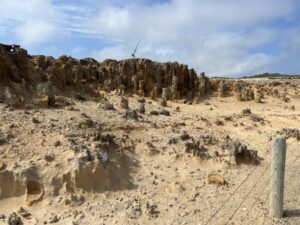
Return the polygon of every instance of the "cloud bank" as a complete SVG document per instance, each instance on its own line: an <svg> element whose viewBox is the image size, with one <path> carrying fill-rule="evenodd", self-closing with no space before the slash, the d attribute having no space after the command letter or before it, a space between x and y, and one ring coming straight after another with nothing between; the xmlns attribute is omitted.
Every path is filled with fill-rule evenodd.
<svg viewBox="0 0 300 225"><path fill-rule="evenodd" d="M300 50L300 40L299 3L295 0L172 0L168 1L150 0L125 0L121 1L113 0L84 0L73 1L67 0L29 0L25 1L17 0L4 1L0 0L0 39L7 34L14 35L17 41L29 48L40 45L51 45L55 48L61 48L69 54L82 54L95 57L98 61L108 58L122 59L130 57L138 41L142 40L136 55L142 57L163 61L178 61L188 64L200 71L205 71L210 75L228 75L233 76L266 72L300 73L300 66L297 61ZM90 40L95 40L99 43L95 46ZM65 45L70 47L65 49Z"/></svg>

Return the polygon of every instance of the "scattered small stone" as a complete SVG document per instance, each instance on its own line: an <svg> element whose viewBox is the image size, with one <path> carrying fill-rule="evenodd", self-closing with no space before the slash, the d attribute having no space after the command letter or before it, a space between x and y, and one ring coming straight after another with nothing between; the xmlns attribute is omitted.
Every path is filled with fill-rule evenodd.
<svg viewBox="0 0 300 225"><path fill-rule="evenodd" d="M219 126L223 126L224 125L223 121L222 121L218 119L215 121L215 124Z"/></svg>
<svg viewBox="0 0 300 225"><path fill-rule="evenodd" d="M1 213L0 214L0 220L4 220L5 219L5 215Z"/></svg>
<svg viewBox="0 0 300 225"><path fill-rule="evenodd" d="M290 98L288 97L283 97L282 100L287 103L290 102Z"/></svg>
<svg viewBox="0 0 300 225"><path fill-rule="evenodd" d="M112 103L106 102L104 104L104 109L107 110L114 110L114 105Z"/></svg>
<svg viewBox="0 0 300 225"><path fill-rule="evenodd" d="M138 115L136 111L137 110L129 109L126 111L125 118L129 118L133 119L138 120Z"/></svg>
<svg viewBox="0 0 300 225"><path fill-rule="evenodd" d="M146 207L147 211L146 211L149 216L158 216L156 215L160 212L156 211L157 207L157 206L156 204L147 202L146 205Z"/></svg>
<svg viewBox="0 0 300 225"><path fill-rule="evenodd" d="M51 162L55 160L55 158L54 154L49 154L45 155L44 159L48 162Z"/></svg>
<svg viewBox="0 0 300 225"><path fill-rule="evenodd" d="M225 185L225 181L224 176L223 176L219 174L208 174L206 178L207 183L210 184L217 184L215 185L221 186Z"/></svg>
<svg viewBox="0 0 300 225"><path fill-rule="evenodd" d="M18 215L22 216L23 218L27 218L31 216L31 214L26 210L22 207L17 211Z"/></svg>
<svg viewBox="0 0 300 225"><path fill-rule="evenodd" d="M192 140L186 142L185 145L185 152L188 153L192 153L194 157L195 156L198 157L202 159L209 159L210 157L207 151L207 147L206 149L203 145L201 145L199 141L196 141L192 139Z"/></svg>
<svg viewBox="0 0 300 225"><path fill-rule="evenodd" d="M6 133L6 135L0 133L0 145L6 144L8 141L9 137Z"/></svg>
<svg viewBox="0 0 300 225"><path fill-rule="evenodd" d="M144 103L140 103L138 110L140 112L138 113L145 114L145 104Z"/></svg>
<svg viewBox="0 0 300 225"><path fill-rule="evenodd" d="M196 192L192 194L190 201L194 202L195 200L196 202L196 198L199 196L199 192Z"/></svg>
<svg viewBox="0 0 300 225"><path fill-rule="evenodd" d="M8 221L8 225L21 225L23 224L21 218L18 216L17 215L14 211L9 217L7 223Z"/></svg>
<svg viewBox="0 0 300 225"><path fill-rule="evenodd" d="M109 163L110 159L109 155L107 154L109 153L103 152L98 152L97 155L98 160L103 164L105 164Z"/></svg>
<svg viewBox="0 0 300 225"><path fill-rule="evenodd" d="M232 121L232 117L230 116L225 116L224 119L226 121Z"/></svg>
<svg viewBox="0 0 300 225"><path fill-rule="evenodd" d="M141 103L145 103L145 99L144 98L140 98L139 100L138 98L138 102Z"/></svg>
<svg viewBox="0 0 300 225"><path fill-rule="evenodd" d="M39 120L34 117L33 116L32 121L34 124L39 124L41 122Z"/></svg>
<svg viewBox="0 0 300 225"><path fill-rule="evenodd" d="M15 125L17 124L12 124L8 127L11 129L18 127Z"/></svg>
<svg viewBox="0 0 300 225"><path fill-rule="evenodd" d="M281 131L277 131L277 134L281 135L288 139L289 138L296 138L296 140L300 140L300 131L298 129L288 128L283 128Z"/></svg>
<svg viewBox="0 0 300 225"><path fill-rule="evenodd" d="M244 115L250 115L251 114L251 110L248 108L244 109L242 111L243 116Z"/></svg>
<svg viewBox="0 0 300 225"><path fill-rule="evenodd" d="M78 206L82 205L85 201L85 200L84 196L80 195L73 194L69 194L71 195L67 197L64 202L66 206L67 205Z"/></svg>
<svg viewBox="0 0 300 225"><path fill-rule="evenodd" d="M53 147L57 147L61 145L61 141L57 140L58 141L55 141L53 145L55 146Z"/></svg>
<svg viewBox="0 0 300 225"><path fill-rule="evenodd" d="M168 106L167 105L167 103L166 99L162 98L160 102L160 105L164 107Z"/></svg>
<svg viewBox="0 0 300 225"><path fill-rule="evenodd" d="M222 144L221 147L224 152L225 150L229 152L229 163L233 165L241 164L258 165L260 162L261 158L259 157L258 156L257 151L249 149L248 150L248 146L245 145L238 141L233 141L229 140Z"/></svg>
<svg viewBox="0 0 300 225"><path fill-rule="evenodd" d="M167 116L170 116L170 112L167 110L163 110L159 112L159 114Z"/></svg>
<svg viewBox="0 0 300 225"><path fill-rule="evenodd" d="M78 123L78 126L81 128L90 128L94 126L94 121L88 118L86 119L85 119L82 121Z"/></svg>
<svg viewBox="0 0 300 225"><path fill-rule="evenodd" d="M156 111L154 110L152 110L151 112L150 110L150 115L156 115L156 116L160 114Z"/></svg>
<svg viewBox="0 0 300 225"><path fill-rule="evenodd" d="M218 140L214 135L208 134L202 134L204 135L200 135L200 143L204 145L216 145L218 144Z"/></svg>
<svg viewBox="0 0 300 225"><path fill-rule="evenodd" d="M52 214L49 219L49 223L55 223L59 222L59 219L57 215Z"/></svg>
<svg viewBox="0 0 300 225"><path fill-rule="evenodd" d="M189 140L191 138L189 134L185 131L184 131L180 138L181 138L182 141Z"/></svg>
<svg viewBox="0 0 300 225"><path fill-rule="evenodd" d="M89 118L89 117L86 113L82 112L81 114L80 112L80 116L84 117L85 118Z"/></svg>
<svg viewBox="0 0 300 225"><path fill-rule="evenodd" d="M129 106L128 99L127 99L122 96L120 102L120 107L124 109L129 109Z"/></svg>
<svg viewBox="0 0 300 225"><path fill-rule="evenodd" d="M169 144L177 144L178 142L178 140L176 138L172 138L169 140Z"/></svg>

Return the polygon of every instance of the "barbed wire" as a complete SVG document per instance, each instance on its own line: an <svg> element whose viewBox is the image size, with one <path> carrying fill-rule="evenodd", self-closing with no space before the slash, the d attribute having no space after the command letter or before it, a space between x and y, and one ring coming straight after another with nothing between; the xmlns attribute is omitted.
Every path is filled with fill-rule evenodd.
<svg viewBox="0 0 300 225"><path fill-rule="evenodd" d="M205 225L209 224L209 223L217 214L223 207L237 192L240 188L248 179L258 167L255 166L252 170L246 177L239 185L234 191L221 205L211 216L204 224Z"/></svg>
<svg viewBox="0 0 300 225"><path fill-rule="evenodd" d="M268 184L273 176L274 175L274 171L273 173L266 183L263 189L258 196L261 196L264 191L268 185ZM258 200L260 198L258 197L254 203L244 219L241 224L242 225L246 218L249 214L250 212L254 207L254 206ZM293 168L293 166L296 162L299 157L299 156L300 155L296 156L293 162L291 167L290 168L291 171ZM257 219L260 213L259 211L256 215L255 219L253 220L251 225L253 225ZM293 142L288 144L288 145L292 145L296 143L298 143L297 139L296 141ZM263 223L263 225L264 225L266 218L265 216ZM294 173L292 177L296 177L294 176L298 173ZM274 186L271 187L273 188L269 191L271 192L273 190Z"/></svg>
<svg viewBox="0 0 300 225"><path fill-rule="evenodd" d="M204 224L205 225L209 224L212 220L220 211L226 204L238 191L254 172L258 167L254 167L251 171L246 177L239 185L219 207L210 217ZM263 172L259 177L258 179L251 188L248 192L244 199L243 199L233 213L228 219L225 224L226 225L230 222L235 215L240 209L240 208L260 181L264 176L267 170L270 166L272 162L272 159L265 168ZM268 178L268 180L263 187L263 188L254 202L251 206L246 215L241 222L241 225L245 222L250 213L253 209L259 199L259 198L266 189L275 172L275 170L272 175ZM296 140L295 141L287 143L287 146L289 146L299 142L300 141ZM258 212L255 218L252 222L253 225L260 213L261 212ZM299 157L300 156L296 156L292 163L292 165L296 162ZM271 190L273 190L274 186L273 185ZM266 217L265 219L264 217L264 223L265 221Z"/></svg>
<svg viewBox="0 0 300 225"><path fill-rule="evenodd" d="M246 200L249 196L249 195L259 182L261 179L265 174L267 170L267 168L268 170L271 164L271 163L270 161L261 175L255 183L248 192L246 196L241 202L233 213L226 222L225 225L229 224L227 223L230 222L236 213L237 213L241 206Z"/></svg>
<svg viewBox="0 0 300 225"><path fill-rule="evenodd" d="M245 222L243 221L246 221L246 219L256 204L256 203L259 199L259 198L262 194L268 185L274 174L274 171L273 174L271 176L265 184L262 190L259 194L255 201L254 202L246 215L240 224L241 225ZM273 185L272 189L274 187ZM255 218L254 222L256 220Z"/></svg>

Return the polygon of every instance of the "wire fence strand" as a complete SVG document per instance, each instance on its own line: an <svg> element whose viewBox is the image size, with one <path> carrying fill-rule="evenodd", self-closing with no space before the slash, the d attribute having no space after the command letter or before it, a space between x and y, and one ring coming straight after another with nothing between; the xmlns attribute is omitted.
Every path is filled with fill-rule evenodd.
<svg viewBox="0 0 300 225"><path fill-rule="evenodd" d="M246 177L238 186L229 196L217 209L203 225L206 225L210 223L214 218L229 201L240 189L249 178L256 170L256 169L260 167L254 167ZM225 225L227 225L234 217L244 203L251 194L251 193L260 182L261 180L265 175L268 169L270 168L272 162L270 159L270 161L267 165L262 173L258 178L257 180L247 193L247 194L237 207L235 209L231 215L225 223ZM269 178L268 178L259 194L251 206L247 213L243 218L240 224L241 225L245 224L244 223L247 219L257 203L260 198L268 186L269 183L273 176L275 171L274 171ZM251 224L251 225L255 224L256 221L258 217L261 213L258 211ZM298 159L299 159L300 155L299 156L295 156L295 158L291 164L292 165L294 165ZM296 140L295 141L288 143L287 147L288 146L291 146L300 141ZM263 225L264 225L267 217L264 217ZM292 177L293 177L298 173L294 173ZM273 190L274 186L270 189ZM292 171L293 167L291 167Z"/></svg>
<svg viewBox="0 0 300 225"><path fill-rule="evenodd" d="M271 163L270 161L261 175L258 179L248 192L246 196L241 202L238 206L233 213L225 223L225 225L227 225L232 219L238 211L242 205L246 200L249 196L249 195L253 190L259 182L261 179L265 174L267 170L267 168L268 170L271 164Z"/></svg>
<svg viewBox="0 0 300 225"><path fill-rule="evenodd" d="M235 190L221 205L211 216L204 224L205 225L209 224L209 223L218 213L223 207L237 192L253 173L258 167L254 167L252 170L247 176L239 185Z"/></svg>
<svg viewBox="0 0 300 225"><path fill-rule="evenodd" d="M263 189L259 195L259 196L263 193L274 174L275 173L273 173L266 183L265 187ZM292 163L292 164L290 168L290 170L293 170L293 165L296 164L297 159L300 157L300 155L296 156ZM256 215L255 219L253 220L251 225L253 225L256 221L259 215L260 215L260 211L258 211L258 213ZM299 142L297 140L291 143L288 144L290 145L292 145ZM256 201L252 206L251 211L252 209L256 203L259 198L259 197L256 200ZM263 223L263 225L265 224L266 217L265 216ZM292 176L293 179L297 173L294 173ZM248 215L249 215L249 211L247 215L245 218L245 220ZM272 191L274 187L274 185L271 190L269 191ZM243 224L242 222L241 225Z"/></svg>

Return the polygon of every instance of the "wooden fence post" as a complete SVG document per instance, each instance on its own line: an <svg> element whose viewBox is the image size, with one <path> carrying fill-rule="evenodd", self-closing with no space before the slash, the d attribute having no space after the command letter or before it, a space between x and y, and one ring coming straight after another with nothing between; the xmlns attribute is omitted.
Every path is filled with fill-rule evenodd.
<svg viewBox="0 0 300 225"><path fill-rule="evenodd" d="M270 216L273 218L282 218L283 216L283 209L284 187L284 178L285 170L286 148L286 139L282 138L274 137L272 143L272 156L271 169L270 192Z"/></svg>

